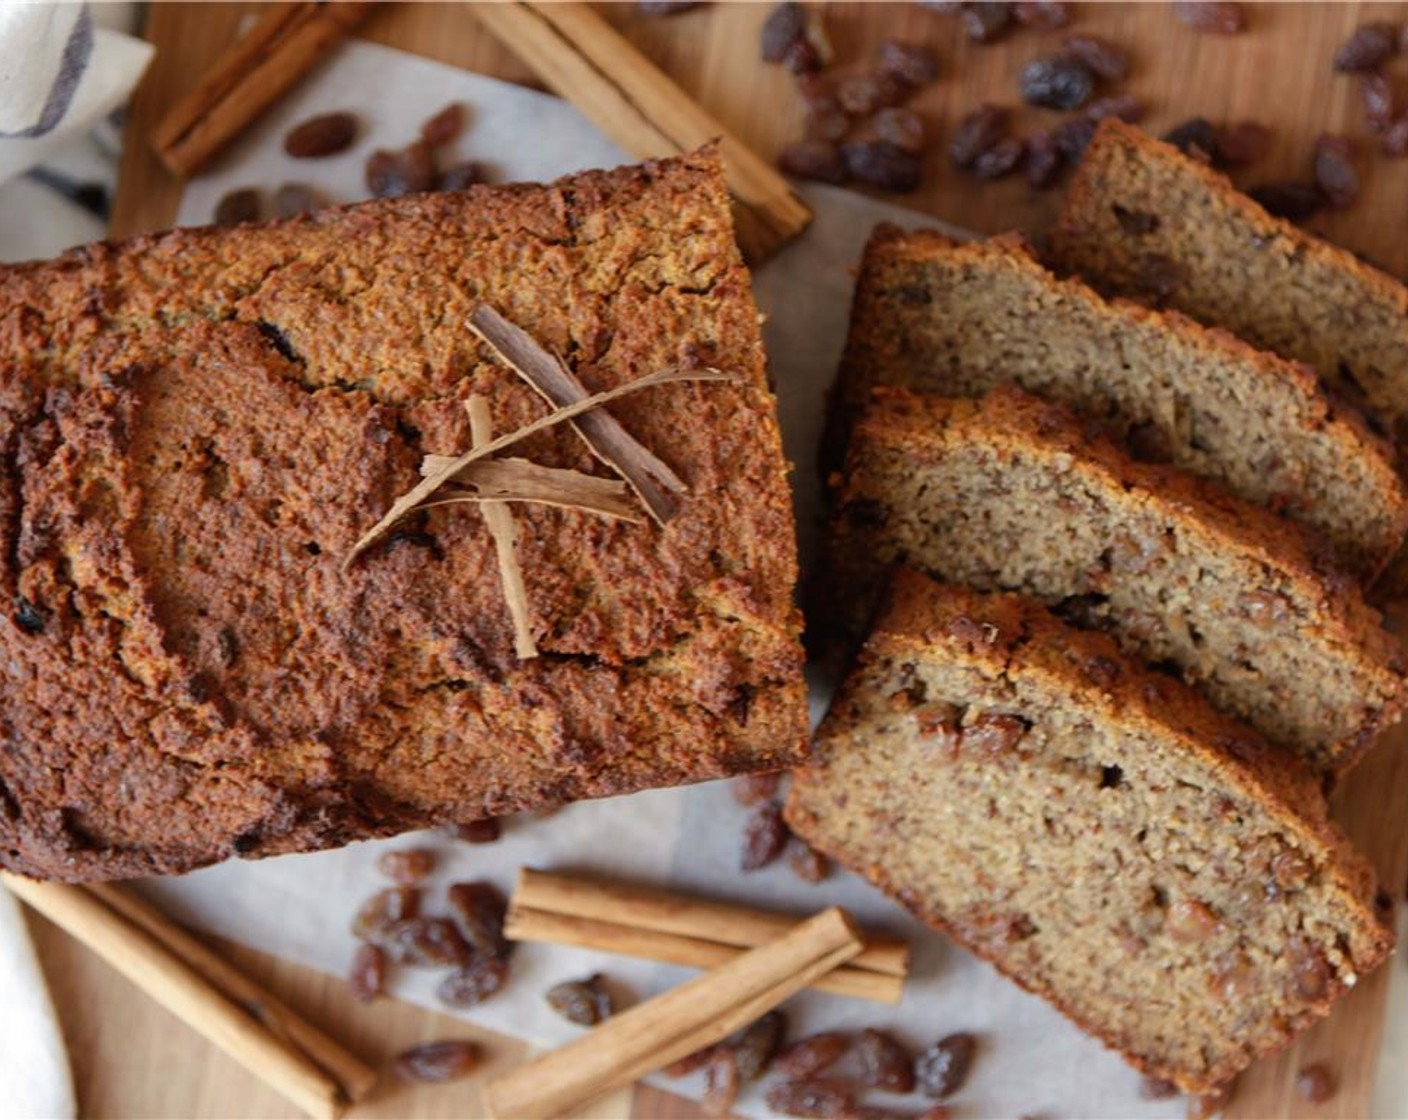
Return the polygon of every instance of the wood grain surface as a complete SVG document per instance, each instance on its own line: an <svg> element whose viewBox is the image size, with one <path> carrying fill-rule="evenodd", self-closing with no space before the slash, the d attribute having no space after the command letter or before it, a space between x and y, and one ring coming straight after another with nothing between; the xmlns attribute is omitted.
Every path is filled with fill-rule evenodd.
<svg viewBox="0 0 1408 1120"><path fill-rule="evenodd" d="M1237 37L1202 36L1177 23L1168 4L1077 4L1071 30L1096 34L1131 50L1134 74L1122 86L1148 103L1147 127L1156 132L1197 114L1219 123L1250 119L1271 126L1276 140L1268 159L1237 176L1243 184L1307 176L1315 136L1325 131L1353 137L1364 189L1357 206L1315 219L1310 227L1401 275L1408 271L1408 235L1404 228L1408 160L1385 161L1364 129L1353 80L1332 73L1330 57L1355 26L1371 19L1408 19L1403 4L1264 4L1250 7L1250 31ZM69 1039L84 1115L133 1117L284 1116L288 1107L45 922L32 923ZM667 19L643 16L630 5L602 5L608 17L739 137L769 158L801 131L802 108L787 73L757 61L757 33L766 5L717 4ZM827 6L827 22L842 71L857 72L885 38L902 37L934 45L944 62L941 79L914 101L941 146L959 117L983 100L1018 108L1017 75L1023 62L1056 49L1062 33L1020 31L999 45L984 47L964 41L956 19L907 4L840 3ZM195 83L257 4L159 4L147 8L147 33L159 52L133 103L112 227L116 236L164 227L175 213L181 187L152 156L144 140L162 111ZM1391 964L1364 982L1326 1023L1308 1033L1290 1050L1243 1075L1229 1116L1366 1116L1384 1011ZM366 1009L349 1002L338 980L231 945L231 955L297 1007L369 1058L383 1057L412 1042L447 1033L485 1039L496 1069L522 1058L519 1045L421 1010L391 1003ZM1377 864L1390 896L1398 899L1408 868L1408 734L1398 733L1352 774L1336 798L1335 813ZM471 4L390 4L364 27L362 37L508 80L538 83L478 25ZM986 185L951 170L941 151L928 160L923 186L905 202L951 222L987 233L1017 228L1038 236L1048 227L1060 202L1060 191L1034 192L1018 178ZM480 1113L473 1084L447 1088L390 1087L356 1116L468 1116ZM1340 1090L1329 1103L1312 1107L1293 1092L1294 1072L1310 1060L1327 1060L1340 1076ZM693 1104L643 1089L634 1100L636 1117L696 1117ZM1019 131L1057 122L1055 113L1022 108L1015 113ZM1407 57L1395 61L1389 72L1408 103Z"/></svg>

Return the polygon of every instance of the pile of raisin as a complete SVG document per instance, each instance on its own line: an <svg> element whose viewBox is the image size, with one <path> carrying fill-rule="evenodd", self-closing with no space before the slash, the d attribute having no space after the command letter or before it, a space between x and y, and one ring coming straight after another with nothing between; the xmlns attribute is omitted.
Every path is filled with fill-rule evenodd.
<svg viewBox="0 0 1408 1120"><path fill-rule="evenodd" d="M1374 22L1360 26L1336 52L1332 61L1335 71L1355 77L1367 129L1379 138L1382 153L1391 158L1408 157L1408 110L1400 103L1386 70L1395 57L1408 52L1408 27L1385 22Z"/></svg>
<svg viewBox="0 0 1408 1120"><path fill-rule="evenodd" d="M458 190L486 180L486 169L478 163L460 162L444 165L440 157L444 148L458 138L466 126L467 112L462 104L451 103L424 122L416 139L402 149L378 149L368 157L365 170L367 188L374 198L390 198L433 190Z"/></svg>

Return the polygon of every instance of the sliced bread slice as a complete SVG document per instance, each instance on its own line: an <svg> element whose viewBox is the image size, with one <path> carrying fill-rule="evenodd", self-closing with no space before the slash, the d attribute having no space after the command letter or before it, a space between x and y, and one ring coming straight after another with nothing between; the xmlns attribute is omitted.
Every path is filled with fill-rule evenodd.
<svg viewBox="0 0 1408 1120"><path fill-rule="evenodd" d="M1400 444L1408 433L1408 287L1351 254L1272 216L1219 173L1131 125L1110 119L1103 122L1078 167L1052 241L1052 256L1061 268L1080 272L1102 290L1133 295L1179 309L1204 322L1225 327L1253 343L1313 366L1330 386L1378 414Z"/></svg>
<svg viewBox="0 0 1408 1120"><path fill-rule="evenodd" d="M854 431L845 474L839 479L830 532L829 602L842 604L846 629L859 633L889 565L904 560L941 578L987 590L1021 590L1113 634L1124 647L1152 662L1174 665L1216 704L1325 770L1348 767L1401 712L1404 682L1397 646L1351 580L1317 560L1299 527L1170 467L1134 463L1106 439L1086 432L1066 409L1005 386L976 401L878 388Z"/></svg>
<svg viewBox="0 0 1408 1120"><path fill-rule="evenodd" d="M1372 873L1330 823L1311 774L1174 680L1143 671L1103 635L1073 631L1030 600L943 587L912 573L902 573L869 641L820 729L813 767L796 772L786 813L792 828L810 844L866 877L928 923L953 936L1149 1073L1195 1093L1213 1088L1317 1019L1392 948L1392 933L1374 909Z"/></svg>
<svg viewBox="0 0 1408 1120"><path fill-rule="evenodd" d="M1107 428L1140 458L1167 462L1221 482L1236 494L1307 523L1325 535L1337 558L1358 575L1373 576L1395 555L1408 528L1408 497L1395 469L1391 447L1350 410L1331 406L1311 368L1253 348L1225 331L1207 329L1176 312L1160 313L1126 301L1107 302L1079 280L1059 280L1034 260L1027 246L1015 236L959 244L934 231L905 232L882 224L867 244L857 284L848 341L833 397L828 453L832 467L840 462L850 422L874 385L893 385L957 396L977 395L1011 381L1041 396L1066 402Z"/></svg>

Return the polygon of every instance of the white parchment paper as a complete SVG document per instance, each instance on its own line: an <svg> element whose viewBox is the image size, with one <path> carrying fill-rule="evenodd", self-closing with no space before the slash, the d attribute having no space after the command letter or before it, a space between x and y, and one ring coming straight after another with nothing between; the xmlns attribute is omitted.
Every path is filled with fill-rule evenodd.
<svg viewBox="0 0 1408 1120"><path fill-rule="evenodd" d="M182 920L318 969L344 971L355 946L346 929L357 903L380 886L373 862L384 849L428 843L445 854L430 890L464 878L488 878L508 892L519 866L589 870L802 913L833 903L845 905L864 922L913 939L914 977L899 1008L810 993L787 1005L795 1033L888 1024L917 1047L957 1029L976 1032L983 1042L971 1079L954 1102L964 1116L1174 1117L1182 1115L1182 1102L1147 1102L1138 1095L1139 1078L1122 1061L960 949L925 931L866 883L838 872L818 886L801 883L781 864L746 877L737 871L743 813L722 783L574 805L545 820L515 818L500 843L472 848L431 834L353 846L341 851L226 865L144 887L166 909ZM362 167L372 148L403 146L426 117L455 99L471 108L471 125L458 143L461 157L487 161L506 180L551 178L581 168L614 166L628 159L570 106L556 99L377 46L355 42L337 54L185 194L178 219L184 224L207 223L221 194L240 185L274 189L287 181L314 184L335 202L365 198ZM885 218L908 226L938 224L924 216L826 187L805 189L817 216L812 230L755 274L758 301L768 316L766 340L795 487L804 562L814 553L820 505L814 462L823 400L844 340L855 263L871 227ZM546 1009L541 995L551 983L601 970L643 998L690 975L683 970L574 949L524 944L515 954L512 984L466 1018L550 1047L579 1033ZM324 161L296 161L283 155L280 140L289 126L316 112L354 110L367 125L354 150ZM395 995L432 1006L435 976L403 970L396 978ZM666 1083L677 1091L698 1092L698 1078ZM742 1111L765 1111L755 1092L742 1100ZM1400 1092L1384 1101L1387 1114L1408 1097Z"/></svg>

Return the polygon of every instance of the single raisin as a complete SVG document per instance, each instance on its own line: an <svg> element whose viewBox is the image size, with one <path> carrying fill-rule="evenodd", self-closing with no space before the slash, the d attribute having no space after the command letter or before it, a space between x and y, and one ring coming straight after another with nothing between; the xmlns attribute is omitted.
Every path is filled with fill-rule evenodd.
<svg viewBox="0 0 1408 1120"><path fill-rule="evenodd" d="M1083 63L1100 78L1114 82L1121 81L1128 76L1130 64L1129 57L1125 51L1094 36L1093 35L1067 36L1063 45L1067 54Z"/></svg>
<svg viewBox="0 0 1408 1120"><path fill-rule="evenodd" d="M1093 121L1100 121L1112 117L1130 123L1138 123L1144 116L1144 104L1132 94L1125 93L1097 99L1089 103L1083 111L1083 115Z"/></svg>
<svg viewBox="0 0 1408 1120"><path fill-rule="evenodd" d="M1337 51L1333 60L1334 69L1339 72L1367 73L1375 71L1391 56L1397 52L1399 46L1397 30L1390 24L1379 22L1360 26Z"/></svg>
<svg viewBox="0 0 1408 1120"><path fill-rule="evenodd" d="M761 27L761 56L763 61L776 63L782 61L789 47L804 36L807 19L805 11L800 3L787 2L776 5Z"/></svg>
<svg viewBox="0 0 1408 1120"><path fill-rule="evenodd" d="M750 807L773 800L779 792L783 775L781 771L749 774L738 778L730 783L730 788L736 801L742 806Z"/></svg>
<svg viewBox="0 0 1408 1120"><path fill-rule="evenodd" d="M920 1090L928 1097L942 1099L956 1093L968 1076L976 1048L976 1039L969 1033L956 1033L941 1039L922 1053L915 1063L915 1072Z"/></svg>
<svg viewBox="0 0 1408 1120"><path fill-rule="evenodd" d="M741 867L742 871L754 871L769 865L781 855L789 836L789 831L782 818L781 808L774 803L767 803L755 810L745 827Z"/></svg>
<svg viewBox="0 0 1408 1120"><path fill-rule="evenodd" d="M892 144L903 151L918 155L925 147L925 128L922 120L914 111L904 108L886 108L874 115L866 125L865 136Z"/></svg>
<svg viewBox="0 0 1408 1120"><path fill-rule="evenodd" d="M1314 164L1315 182L1332 209L1345 209L1357 199L1359 191L1359 178L1352 162L1352 146L1346 138L1322 134L1316 141Z"/></svg>
<svg viewBox="0 0 1408 1120"><path fill-rule="evenodd" d="M351 114L346 112L334 112L313 117L298 124L285 135L283 145L286 154L294 158L321 158L337 154L351 147L356 138L358 127L357 119Z"/></svg>
<svg viewBox="0 0 1408 1120"><path fill-rule="evenodd" d="M931 83L937 79L940 69L938 56L932 49L926 46L892 39L885 42L880 49L880 68L884 71L895 74L911 86L918 87Z"/></svg>
<svg viewBox="0 0 1408 1120"><path fill-rule="evenodd" d="M1376 73L1361 75L1358 80L1358 90L1367 126L1372 133L1382 133L1389 127L1395 117L1395 101L1392 87L1389 81L1384 75Z"/></svg>
<svg viewBox="0 0 1408 1120"><path fill-rule="evenodd" d="M367 160L365 172L367 186L374 198L393 198L434 189L436 182L436 171L430 146L422 141L418 141L399 151L375 150Z"/></svg>
<svg viewBox="0 0 1408 1120"><path fill-rule="evenodd" d="M896 106L913 92L912 87L903 79L893 73L878 72L849 77L838 86L837 97L842 108L854 117L866 117L883 108Z"/></svg>
<svg viewBox="0 0 1408 1120"><path fill-rule="evenodd" d="M775 1010L767 1013L751 1024L732 1035L724 1044L732 1051L736 1059L738 1075L745 1082L757 1080L765 1073L783 1042L788 1027L785 1013Z"/></svg>
<svg viewBox="0 0 1408 1120"><path fill-rule="evenodd" d="M261 192L253 188L241 188L229 192L222 196L218 202L213 217L214 224L221 227L228 227L260 220L262 208Z"/></svg>
<svg viewBox="0 0 1408 1120"><path fill-rule="evenodd" d="M845 1056L851 1048L851 1040L846 1034L838 1032L825 1032L806 1037L790 1044L780 1052L774 1062L774 1070L789 1080L808 1080L823 1072Z"/></svg>
<svg viewBox="0 0 1408 1120"><path fill-rule="evenodd" d="M600 973L594 974L583 981L567 981L557 984L548 991L546 997L548 1003L557 1013L572 1022L582 1026L593 1026L609 1017L613 1010L613 1003L604 983L604 978Z"/></svg>
<svg viewBox="0 0 1408 1120"><path fill-rule="evenodd" d="M1237 34L1244 30L1246 25L1245 15L1240 4L1226 0L1181 0L1174 5L1176 19L1198 31L1223 35Z"/></svg>
<svg viewBox="0 0 1408 1120"><path fill-rule="evenodd" d="M15 602L14 621L19 628L28 634L38 634L43 632L46 626L49 612L35 604L24 596L17 596Z"/></svg>
<svg viewBox="0 0 1408 1120"><path fill-rule="evenodd" d="M444 191L463 190L473 185L487 182L487 172L484 164L473 161L460 161L439 172L435 189Z"/></svg>
<svg viewBox="0 0 1408 1120"><path fill-rule="evenodd" d="M1221 166L1232 167L1248 165L1264 158L1270 150L1272 134L1268 128L1255 122L1243 121L1217 130L1215 145L1214 162Z"/></svg>
<svg viewBox="0 0 1408 1120"><path fill-rule="evenodd" d="M1064 110L1078 109L1090 99L1095 89L1095 75L1086 64L1074 58L1063 56L1052 56L1033 60L1023 67L1020 77L1021 95L1028 104Z"/></svg>
<svg viewBox="0 0 1408 1120"><path fill-rule="evenodd" d="M1028 725L1022 718L1008 714L992 713L982 713L961 731L961 742L963 749L995 757L1007 754L1020 742L1027 732Z"/></svg>
<svg viewBox="0 0 1408 1120"><path fill-rule="evenodd" d="M434 867L434 853L425 849L404 849L381 853L376 865L379 873L401 886L416 886L428 876Z"/></svg>
<svg viewBox="0 0 1408 1120"><path fill-rule="evenodd" d="M483 881L452 884L447 891L447 903L454 921L467 943L479 954L496 957L507 957L507 945L503 933L507 905L502 894L493 884Z"/></svg>
<svg viewBox="0 0 1408 1120"><path fill-rule="evenodd" d="M275 216L281 219L287 219L319 209L323 202L313 189L303 184L287 183L278 188L273 198L273 205Z"/></svg>
<svg viewBox="0 0 1408 1120"><path fill-rule="evenodd" d="M1062 166L1062 156L1055 144L1050 133L1044 129L1038 129L1027 138L1024 172L1027 181L1033 188L1044 189L1053 184Z"/></svg>
<svg viewBox="0 0 1408 1120"><path fill-rule="evenodd" d="M961 5L961 17L965 31L971 40L985 44L997 41L1009 31L1015 18L1015 4L1003 2L974 2Z"/></svg>
<svg viewBox="0 0 1408 1120"><path fill-rule="evenodd" d="M502 830L499 818L489 817L452 826L449 831L454 838L472 844L482 844L494 842L500 839Z"/></svg>
<svg viewBox="0 0 1408 1120"><path fill-rule="evenodd" d="M1165 142L1171 144L1187 155L1204 163L1211 163L1217 149L1218 135L1216 128L1206 118L1196 117L1179 124L1164 134L1162 138Z"/></svg>
<svg viewBox="0 0 1408 1120"><path fill-rule="evenodd" d="M1010 113L1005 108L985 102L963 118L954 134L949 147L950 158L954 165L961 168L970 168L981 153L996 145L1005 136Z"/></svg>
<svg viewBox="0 0 1408 1120"><path fill-rule="evenodd" d="M458 137L463 130L467 116L465 108L461 103L455 102L447 105L421 125L420 134L422 141L432 147L438 147L449 143Z"/></svg>
<svg viewBox="0 0 1408 1120"><path fill-rule="evenodd" d="M769 1109L785 1116L826 1120L850 1116L855 1105L855 1094L847 1084L837 1080L822 1079L816 1080L786 1081L773 1086L766 1095L766 1103Z"/></svg>
<svg viewBox="0 0 1408 1120"><path fill-rule="evenodd" d="M397 1057L394 1064L395 1073L404 1079L431 1083L444 1083L466 1076L478 1066L481 1058L481 1050L477 1043L466 1040L441 1040L420 1045L406 1050Z"/></svg>
<svg viewBox="0 0 1408 1120"><path fill-rule="evenodd" d="M378 946L370 944L361 944L355 953L348 975L348 982L353 998L359 1002L369 1003L385 994L385 984L388 964L385 952Z"/></svg>
<svg viewBox="0 0 1408 1120"><path fill-rule="evenodd" d="M814 884L823 881L829 873L829 862L826 857L798 838L794 837L789 844L787 855L788 866L797 877L805 882Z"/></svg>
<svg viewBox="0 0 1408 1120"><path fill-rule="evenodd" d="M1333 1096L1337 1087L1336 1079L1327 1065L1323 1063L1315 1063L1304 1067L1298 1073L1296 1079L1296 1088L1299 1095L1304 1099L1312 1103L1323 1103Z"/></svg>
<svg viewBox="0 0 1408 1120"><path fill-rule="evenodd" d="M715 1048L711 1052L707 1062L704 1094L701 1101L701 1110L704 1116L714 1118L726 1117L730 1115L736 1101L740 1086L740 1074L735 1053L725 1048Z"/></svg>
<svg viewBox="0 0 1408 1120"><path fill-rule="evenodd" d="M778 162L780 169L787 175L840 185L848 180L848 170L840 149L835 143L818 139L809 139L790 144L781 151Z"/></svg>
<svg viewBox="0 0 1408 1120"><path fill-rule="evenodd" d="M507 981L509 974L509 964L504 958L476 955L469 964L451 973L437 986L437 996L440 1001L452 1007L463 1008L479 1004L501 989Z"/></svg>
<svg viewBox="0 0 1408 1120"><path fill-rule="evenodd" d="M1016 4L1014 11L1016 20L1023 25L1034 27L1040 30L1054 30L1067 26L1070 21L1069 5L1061 0L1023 0Z"/></svg>
<svg viewBox="0 0 1408 1120"><path fill-rule="evenodd" d="M1332 978L1331 967L1322 952L1304 939L1297 939L1290 947L1290 969L1295 993L1306 1000L1318 1000L1324 997L1330 986Z"/></svg>
<svg viewBox="0 0 1408 1120"><path fill-rule="evenodd" d="M1391 158L1401 158L1408 153L1408 115L1393 121L1384 131L1383 148L1384 153Z"/></svg>
<svg viewBox="0 0 1408 1120"><path fill-rule="evenodd" d="M418 916L420 899L418 891L407 887L392 887L383 890L372 896L360 909L352 925L352 932L359 940L375 942L383 938L394 925Z"/></svg>
<svg viewBox="0 0 1408 1120"><path fill-rule="evenodd" d="M913 1091L916 1079L914 1059L905 1047L889 1033L874 1029L866 1029L860 1036L856 1047L861 1069L861 1079L866 1085L889 1092L907 1094Z"/></svg>
<svg viewBox="0 0 1408 1120"><path fill-rule="evenodd" d="M1016 170L1021 163L1025 152L1025 144L1022 139L1015 137L1006 137L977 157L972 167L973 174L982 179L995 179L1000 178Z"/></svg>
<svg viewBox="0 0 1408 1120"><path fill-rule="evenodd" d="M471 958L471 950L453 923L446 919L434 918L414 918L397 923L388 929L381 943L394 961L414 967L431 969L461 967L467 965Z"/></svg>
<svg viewBox="0 0 1408 1120"><path fill-rule="evenodd" d="M1150 1076L1146 1076L1141 1080L1139 1093L1142 1098L1148 1100L1165 1100L1179 1095L1178 1085L1170 1081Z"/></svg>

